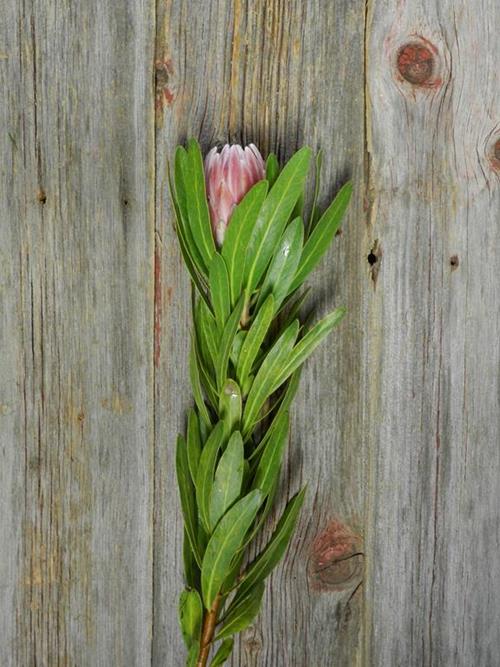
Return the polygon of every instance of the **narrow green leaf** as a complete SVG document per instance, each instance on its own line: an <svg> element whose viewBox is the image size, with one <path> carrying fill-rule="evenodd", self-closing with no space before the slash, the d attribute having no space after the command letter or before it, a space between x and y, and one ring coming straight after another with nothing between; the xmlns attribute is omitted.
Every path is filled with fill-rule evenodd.
<svg viewBox="0 0 500 667"><path fill-rule="evenodd" d="M256 584L264 580L270 573L281 559L285 552L295 527L301 507L303 503L306 489L304 487L288 504L268 544L258 557L250 565L244 575L238 592L238 596L242 596Z"/></svg>
<svg viewBox="0 0 500 667"><path fill-rule="evenodd" d="M275 247L286 225L303 188L311 157L311 150L307 147L303 147L288 162L279 175L272 189L265 200L258 215L247 250L247 255L251 260L245 268L246 279L244 283L250 295L257 286L274 252Z"/></svg>
<svg viewBox="0 0 500 667"><path fill-rule="evenodd" d="M187 205L189 184L186 180L186 175L188 171L188 163L189 159L186 151L182 146L178 146L175 153L174 164L175 200L178 211L178 225L177 230L179 238L183 241L186 251L192 263L205 279L207 276L207 267L193 237L192 228L189 221L188 204Z"/></svg>
<svg viewBox="0 0 500 667"><path fill-rule="evenodd" d="M204 401L200 377L196 353L196 344L193 336L192 339L189 361L190 380L193 392L193 396L197 407L201 417L207 426L211 426L211 420L206 405Z"/></svg>
<svg viewBox="0 0 500 667"><path fill-rule="evenodd" d="M275 379L272 391L274 391L300 366L301 366L314 350L322 341L343 318L346 312L344 306L336 309L320 321L300 340L293 349L288 359Z"/></svg>
<svg viewBox="0 0 500 667"><path fill-rule="evenodd" d="M220 392L226 379L229 357L238 328L243 311L245 300L245 296L243 293L227 321L222 333L216 367L216 372L217 386Z"/></svg>
<svg viewBox="0 0 500 667"><path fill-rule="evenodd" d="M241 387L245 384L251 372L253 365L270 326L273 318L275 308L274 303L274 298L271 293L267 298L258 312L246 336L240 352L236 373Z"/></svg>
<svg viewBox="0 0 500 667"><path fill-rule="evenodd" d="M259 582L252 588L246 591L244 595L236 597L233 601L224 617L222 627L220 631L217 635L216 640L222 639L233 635L244 630L252 623L259 612L265 587L263 582Z"/></svg>
<svg viewBox="0 0 500 667"><path fill-rule="evenodd" d="M197 266L195 258L191 254L188 248L188 244L186 240L182 217L175 193L173 184L172 184L170 171L168 169L168 175L169 189L176 220L175 229L179 242L181 253L193 284L204 301L208 303L208 298L206 293L207 287L204 274L200 273L201 268Z"/></svg>
<svg viewBox="0 0 500 667"><path fill-rule="evenodd" d="M254 380L248 395L244 411L243 424L243 436L246 437L254 423L257 419L260 411L269 395L272 393L276 378L280 373L292 350L298 334L299 328L299 323L296 319L285 331L276 342L266 356Z"/></svg>
<svg viewBox="0 0 500 667"><path fill-rule="evenodd" d="M311 291L310 286L301 293L296 291L288 296L283 303L279 312L285 314L285 319L282 325L284 329L290 322L299 317L300 310L304 304Z"/></svg>
<svg viewBox="0 0 500 667"><path fill-rule="evenodd" d="M304 231L303 223L301 218L295 218L288 226L285 230L278 244L262 285L257 303L257 310L271 292L275 302L275 309L278 310L282 302L289 292L290 286L296 273L302 250Z"/></svg>
<svg viewBox="0 0 500 667"><path fill-rule="evenodd" d="M300 194L298 199L293 209L291 216L292 219L299 217L302 219L303 217L305 201L305 190L303 189Z"/></svg>
<svg viewBox="0 0 500 667"><path fill-rule="evenodd" d="M269 184L269 188L271 188L275 182L279 174L280 168L279 163L277 157L274 153L270 153L266 160L266 179Z"/></svg>
<svg viewBox="0 0 500 667"><path fill-rule="evenodd" d="M188 413L187 444L187 456L189 469L193 483L195 483L201 450L201 441L198 418L198 417L194 409L190 409Z"/></svg>
<svg viewBox="0 0 500 667"><path fill-rule="evenodd" d="M224 423L224 438L227 439L233 431L239 429L241 420L242 410L242 400L240 388L234 380L228 379L225 383L220 395L219 406L219 415Z"/></svg>
<svg viewBox="0 0 500 667"><path fill-rule="evenodd" d="M225 262L220 253L215 253L210 264L209 278L210 292L214 312L217 325L221 332L230 313L231 305L230 291L228 274Z"/></svg>
<svg viewBox="0 0 500 667"><path fill-rule="evenodd" d="M229 658L231 654L233 649L234 641L231 637L223 641L217 652L211 662L209 667L218 667L224 663Z"/></svg>
<svg viewBox="0 0 500 667"><path fill-rule="evenodd" d="M352 192L352 183L348 182L341 189L333 201L321 217L304 246L298 270L289 290L291 292L298 288L317 265L328 248L341 224L342 219L350 200Z"/></svg>
<svg viewBox="0 0 500 667"><path fill-rule="evenodd" d="M191 479L188 465L187 454L187 449L185 440L180 434L177 439L176 458L176 471L182 511L184 519L186 531L190 542L193 553L198 564L201 565L201 560L197 537L197 526L195 496L195 491Z"/></svg>
<svg viewBox="0 0 500 667"><path fill-rule="evenodd" d="M202 385L205 394L209 404L215 410L217 409L218 397L216 388L213 379L209 373L207 369L198 357L198 363Z"/></svg>
<svg viewBox="0 0 500 667"><path fill-rule="evenodd" d="M203 560L202 566L201 583L205 608L210 609L230 569L233 559L238 552L247 532L255 518L262 501L262 496L259 490L254 490L233 505L219 522L207 546Z"/></svg>
<svg viewBox="0 0 500 667"><path fill-rule="evenodd" d="M203 617L203 605L199 593L195 590L185 590L180 594L179 607L179 620L182 634L187 647L189 648L194 642L200 639L201 626Z"/></svg>
<svg viewBox="0 0 500 667"><path fill-rule="evenodd" d="M259 456L266 445L268 441L280 424L284 414L287 412L296 394L299 385L301 372L300 366L292 375L288 382L285 390L273 407L273 409L277 408L272 421L269 427L256 448L250 455L248 460L252 461Z"/></svg>
<svg viewBox="0 0 500 667"><path fill-rule="evenodd" d="M252 486L261 490L264 496L268 495L272 489L280 472L283 454L285 447L288 442L289 420L288 413L286 412L280 416L280 419L268 440L260 459L256 469L255 476Z"/></svg>
<svg viewBox="0 0 500 667"><path fill-rule="evenodd" d="M186 662L186 667L196 667L197 665L200 648L200 642L196 640L191 646L189 650L188 655Z"/></svg>
<svg viewBox="0 0 500 667"><path fill-rule="evenodd" d="M186 584L191 588L199 588L200 580L200 571L194 555L186 528L184 526L183 551L183 561Z"/></svg>
<svg viewBox="0 0 500 667"><path fill-rule="evenodd" d="M241 330L237 332L237 333L234 339L233 345L230 354L230 359L235 369L239 362L239 357L243 343L247 335L247 331Z"/></svg>
<svg viewBox="0 0 500 667"><path fill-rule="evenodd" d="M215 379L215 366L218 353L219 337L216 321L211 311L203 300L198 300L194 309L195 330L201 354L207 368L209 375Z"/></svg>
<svg viewBox="0 0 500 667"><path fill-rule="evenodd" d="M244 271L248 250L248 244L260 210L266 196L268 188L268 181L260 181L252 187L242 200L235 208L232 214L230 223L226 231L224 241L221 252L228 270L232 306L236 303L242 290Z"/></svg>
<svg viewBox="0 0 500 667"><path fill-rule="evenodd" d="M279 478L277 475L275 482L267 496L264 504L259 513L258 517L251 530L248 534L242 549L247 547L253 540L259 532L270 513L274 505L274 502L279 485Z"/></svg>
<svg viewBox="0 0 500 667"><path fill-rule="evenodd" d="M315 183L313 199L311 207L311 212L308 224L306 226L307 237L310 234L316 222L315 218L317 211L317 205L319 193L321 182L321 171L323 156L321 148L316 155L315 168Z"/></svg>
<svg viewBox="0 0 500 667"><path fill-rule="evenodd" d="M210 502L210 520L212 528L215 527L219 520L233 503L240 496L243 475L244 459L244 449L241 434L237 430L230 438L226 449L222 455L218 464L211 493Z"/></svg>
<svg viewBox="0 0 500 667"><path fill-rule="evenodd" d="M199 145L195 139L190 139L187 143L187 159L184 164L184 181L187 185L186 190L186 200L188 217L194 241L199 251L205 265L208 268L216 249L212 233L205 186L205 179L203 162Z"/></svg>
<svg viewBox="0 0 500 667"><path fill-rule="evenodd" d="M218 453L223 441L223 422L219 421L208 438L202 450L199 463L196 481L196 500L201 521L206 530L210 534L211 527L210 518L210 497L212 488L217 457Z"/></svg>
<svg viewBox="0 0 500 667"><path fill-rule="evenodd" d="M198 371L202 389L203 389L207 399L215 410L217 407L218 397L214 379L211 374L202 357L200 348L196 341L196 337L194 337L194 347Z"/></svg>

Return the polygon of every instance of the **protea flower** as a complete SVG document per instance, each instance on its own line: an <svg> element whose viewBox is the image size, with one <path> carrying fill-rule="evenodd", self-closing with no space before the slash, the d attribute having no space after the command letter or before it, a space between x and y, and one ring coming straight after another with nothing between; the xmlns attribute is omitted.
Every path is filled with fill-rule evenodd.
<svg viewBox="0 0 500 667"><path fill-rule="evenodd" d="M255 183L265 178L265 163L257 147L253 143L243 149L241 145L232 145L226 144L219 153L216 146L205 157L205 170L206 188L209 205L213 234L218 247L222 246L226 229L228 225L234 208Z"/></svg>

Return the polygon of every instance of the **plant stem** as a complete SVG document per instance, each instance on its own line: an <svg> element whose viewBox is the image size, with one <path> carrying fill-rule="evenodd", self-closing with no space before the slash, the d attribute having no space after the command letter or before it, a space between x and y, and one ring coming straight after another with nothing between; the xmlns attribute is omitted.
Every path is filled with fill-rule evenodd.
<svg viewBox="0 0 500 667"><path fill-rule="evenodd" d="M203 623L201 637L200 650L197 661L196 667L206 667L207 662L217 622L218 611L221 600L220 594L218 594L214 601L210 610L205 613Z"/></svg>

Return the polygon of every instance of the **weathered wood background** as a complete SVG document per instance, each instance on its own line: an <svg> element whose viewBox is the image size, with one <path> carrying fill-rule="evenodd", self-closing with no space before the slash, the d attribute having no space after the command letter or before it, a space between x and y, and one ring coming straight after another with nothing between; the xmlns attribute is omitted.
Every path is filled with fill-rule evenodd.
<svg viewBox="0 0 500 667"><path fill-rule="evenodd" d="M318 315L334 305L348 304L350 316L307 366L294 414L292 442L282 488L283 501L307 480L309 497L286 561L272 577L261 618L239 641L231 665L278 667L408 666L495 667L500 664L500 78L500 4L495 0L84 0L2 0L0 4L0 299L0 527L0 664L6 666L175 667L184 663L175 610L180 586L181 523L173 470L173 442L190 399L186 371L189 289L174 237L166 183L166 163L175 145L190 135L199 136L205 149L219 141L253 142L286 158L303 143L325 149L323 203L347 177L354 177L356 195L342 233L314 280Z"/></svg>

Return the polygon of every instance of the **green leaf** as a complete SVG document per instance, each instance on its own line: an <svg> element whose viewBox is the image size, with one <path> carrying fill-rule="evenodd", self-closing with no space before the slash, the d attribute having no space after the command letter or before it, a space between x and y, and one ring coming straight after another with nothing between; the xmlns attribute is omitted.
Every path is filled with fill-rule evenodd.
<svg viewBox="0 0 500 667"><path fill-rule="evenodd" d="M246 336L241 349L238 361L236 372L238 380L241 387L245 384L251 372L252 368L272 321L275 308L274 303L274 298L271 293L267 298L258 312Z"/></svg>
<svg viewBox="0 0 500 667"><path fill-rule="evenodd" d="M252 187L242 200L235 208L232 214L230 223L226 231L224 241L221 252L226 264L228 271L231 295L231 302L233 306L239 297L242 290L244 271L248 250L248 244L261 207L266 197L268 186L267 181L260 181Z"/></svg>
<svg viewBox="0 0 500 667"><path fill-rule="evenodd" d="M233 648L234 640L231 638L224 640L218 650L211 662L209 667L217 667L221 665L228 659L232 652Z"/></svg>
<svg viewBox="0 0 500 667"><path fill-rule="evenodd" d="M316 221L317 209L317 205L321 181L321 173L322 161L323 157L322 150L319 150L316 156L315 171L315 185L313 199L311 207L311 212L308 224L306 225L307 236L309 235L315 225Z"/></svg>
<svg viewBox="0 0 500 667"><path fill-rule="evenodd" d="M189 223L194 241L203 261L204 265L208 268L216 249L212 233L205 186L205 180L202 157L199 145L195 139L190 139L187 144L187 157L183 166L184 182L186 186L186 201Z"/></svg>
<svg viewBox="0 0 500 667"><path fill-rule="evenodd" d="M316 324L296 345L293 349L288 359L275 379L272 391L274 391L309 357L314 350L322 341L343 318L346 312L345 308L341 307L336 309Z"/></svg>
<svg viewBox="0 0 500 667"><path fill-rule="evenodd" d="M262 495L259 490L254 490L233 505L219 522L207 546L202 564L201 583L205 608L210 609L230 569L232 561L238 552L247 532L255 518L262 501Z"/></svg>
<svg viewBox="0 0 500 667"><path fill-rule="evenodd" d="M292 375L288 382L285 390L273 408L277 407L272 422L256 448L252 452L248 460L251 461L260 455L267 443L269 439L274 433L276 429L280 424L285 412L287 412L296 394L300 381L300 377L302 369L299 367Z"/></svg>
<svg viewBox="0 0 500 667"><path fill-rule="evenodd" d="M186 584L191 588L199 588L200 571L192 550L188 535L185 527L184 527L183 550L183 561Z"/></svg>
<svg viewBox="0 0 500 667"><path fill-rule="evenodd" d="M233 345L230 354L230 358L231 362L236 369L238 362L242 346L248 332L244 330L239 330L234 339Z"/></svg>
<svg viewBox="0 0 500 667"><path fill-rule="evenodd" d="M206 531L210 534L211 527L210 516L210 499L218 453L223 441L223 422L219 421L210 434L201 452L196 480L196 501L198 506L199 516Z"/></svg>
<svg viewBox="0 0 500 667"><path fill-rule="evenodd" d="M286 318L284 321L286 323L280 323L283 328L286 328L290 322L299 317L299 312L311 291L311 287L308 287L302 292L295 291L288 296L283 303L279 312L285 314Z"/></svg>
<svg viewBox="0 0 500 667"><path fill-rule="evenodd" d="M200 351L203 359L209 371L209 375L215 374L215 366L218 353L219 335L216 321L211 311L203 300L198 300L194 309L195 329Z"/></svg>
<svg viewBox="0 0 500 667"><path fill-rule="evenodd" d="M193 344L198 373L200 384L208 400L215 409L217 405L217 393L214 380L209 370L202 357L200 347L196 339L196 335L193 338Z"/></svg>
<svg viewBox="0 0 500 667"><path fill-rule="evenodd" d="M186 532L188 536L193 554L198 564L201 565L201 560L197 537L197 526L195 496L195 491L191 479L188 465L187 454L187 449L185 440L180 434L177 439L176 458L176 471L182 511L184 519Z"/></svg>
<svg viewBox="0 0 500 667"><path fill-rule="evenodd" d="M227 439L233 431L238 429L241 421L242 407L242 400L240 388L234 380L228 379L225 383L220 395L219 406L219 415L224 423L224 438Z"/></svg>
<svg viewBox="0 0 500 667"><path fill-rule="evenodd" d="M305 201L305 192L306 191L302 190L291 214L292 220L298 217L303 218L304 207Z"/></svg>
<svg viewBox="0 0 500 667"><path fill-rule="evenodd" d="M288 359L293 347L299 331L299 323L296 319L285 331L276 342L266 356L254 380L246 401L243 419L243 437L246 438L254 423L257 419L260 411L269 395L273 392L276 379Z"/></svg>
<svg viewBox="0 0 500 667"><path fill-rule="evenodd" d="M189 361L189 366L190 380L192 387L194 399L201 417L207 426L211 426L211 420L206 406L204 401L196 353L196 343L193 336L192 339Z"/></svg>
<svg viewBox="0 0 500 667"><path fill-rule="evenodd" d="M280 305L289 292L290 286L295 276L301 255L303 242L304 230L303 223L301 218L295 218L288 226L285 230L278 244L262 285L257 303L258 310L267 296L272 293L275 303L275 309L278 310Z"/></svg>
<svg viewBox="0 0 500 667"><path fill-rule="evenodd" d="M264 496L267 496L271 491L279 475L285 446L288 442L289 420L288 412L284 412L281 416L266 444L256 469L255 476L252 486L261 490Z"/></svg>
<svg viewBox="0 0 500 667"><path fill-rule="evenodd" d="M339 228L344 214L349 203L352 192L352 183L348 182L341 189L333 201L321 217L304 246L298 270L289 290L291 292L298 288L317 265L325 253Z"/></svg>
<svg viewBox="0 0 500 667"><path fill-rule="evenodd" d="M246 283L249 295L256 288L269 262L303 188L311 157L311 150L307 147L303 147L286 164L264 202L260 211L247 249L247 257L253 260L245 267Z"/></svg>
<svg viewBox="0 0 500 667"><path fill-rule="evenodd" d="M243 476L244 458L244 449L241 434L237 430L230 438L226 449L221 457L216 470L214 482L212 488L210 500L210 520L212 528L215 527L219 520L233 503L240 495Z"/></svg>
<svg viewBox="0 0 500 667"><path fill-rule="evenodd" d="M198 418L195 410L190 409L188 413L187 444L187 456L189 469L193 483L195 483L201 450L201 441Z"/></svg>
<svg viewBox="0 0 500 667"><path fill-rule="evenodd" d="M188 170L188 155L186 151L182 146L178 146L176 150L174 161L175 201L177 208L178 215L177 220L177 231L179 239L183 244L190 261L199 273L206 278L207 268L195 242L189 220L187 198L187 193L188 187L185 175ZM172 186L170 191L174 192Z"/></svg>
<svg viewBox="0 0 500 667"><path fill-rule="evenodd" d="M245 296L243 293L227 321L222 333L216 366L216 370L217 386L220 392L226 379L228 363L230 354L238 328L243 311L245 300Z"/></svg>
<svg viewBox="0 0 500 667"><path fill-rule="evenodd" d="M181 630L185 643L188 648L196 641L200 639L201 626L203 617L203 605L199 593L195 590L185 590L180 594L179 607L179 618Z"/></svg>
<svg viewBox="0 0 500 667"><path fill-rule="evenodd" d="M187 659L186 663L186 667L196 667L199 653L200 649L200 642L196 640L191 646L189 650Z"/></svg>
<svg viewBox="0 0 500 667"><path fill-rule="evenodd" d="M258 582L252 589L248 590L241 596L237 595L230 606L223 620L223 624L220 631L217 635L216 640L231 636L246 629L252 623L259 612L265 587L263 582Z"/></svg>
<svg viewBox="0 0 500 667"><path fill-rule="evenodd" d="M279 174L280 168L279 163L277 157L274 153L270 153L266 160L266 179L269 184L269 188L271 188L275 182Z"/></svg>
<svg viewBox="0 0 500 667"><path fill-rule="evenodd" d="M209 278L210 292L214 312L217 325L221 332L230 313L231 303L228 273L224 260L219 253L215 253L210 264Z"/></svg>
<svg viewBox="0 0 500 667"><path fill-rule="evenodd" d="M256 584L264 580L270 573L281 559L285 552L295 527L301 507L303 503L306 489L304 487L288 504L268 544L262 552L250 565L244 575L237 595L242 596Z"/></svg>

